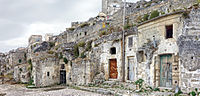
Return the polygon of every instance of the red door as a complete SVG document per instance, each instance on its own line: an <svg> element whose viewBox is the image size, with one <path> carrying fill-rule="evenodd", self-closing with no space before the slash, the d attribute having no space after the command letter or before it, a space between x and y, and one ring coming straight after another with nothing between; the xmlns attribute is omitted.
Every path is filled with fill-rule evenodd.
<svg viewBox="0 0 200 96"><path fill-rule="evenodd" d="M110 62L110 70L109 75L111 79L117 79L118 75L117 68L117 60L115 59L111 59L109 60Z"/></svg>

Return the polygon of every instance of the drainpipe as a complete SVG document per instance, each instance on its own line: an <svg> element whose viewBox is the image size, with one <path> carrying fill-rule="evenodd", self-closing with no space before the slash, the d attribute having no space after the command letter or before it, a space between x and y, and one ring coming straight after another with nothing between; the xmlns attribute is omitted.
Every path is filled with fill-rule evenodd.
<svg viewBox="0 0 200 96"><path fill-rule="evenodd" d="M126 10L126 0L124 0L124 4L123 17L123 25L122 30L123 28L122 35L122 74L123 72L122 77L122 81L125 82L125 29L124 28L125 24Z"/></svg>

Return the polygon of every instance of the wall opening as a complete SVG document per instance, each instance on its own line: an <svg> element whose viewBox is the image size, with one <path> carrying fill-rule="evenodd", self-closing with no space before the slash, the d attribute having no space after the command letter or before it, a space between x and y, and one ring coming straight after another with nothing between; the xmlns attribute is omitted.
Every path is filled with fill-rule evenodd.
<svg viewBox="0 0 200 96"><path fill-rule="evenodd" d="M137 58L139 63L144 62L145 62L145 58L144 51L138 51L138 58Z"/></svg>
<svg viewBox="0 0 200 96"><path fill-rule="evenodd" d="M111 55L116 54L116 48L114 47L113 46L110 50L110 54L113 54Z"/></svg>
<svg viewBox="0 0 200 96"><path fill-rule="evenodd" d="M166 39L171 38L173 38L173 25L168 25L170 26L166 26Z"/></svg>
<svg viewBox="0 0 200 96"><path fill-rule="evenodd" d="M61 64L61 69L65 69L65 64Z"/></svg>
<svg viewBox="0 0 200 96"><path fill-rule="evenodd" d="M85 35L87 35L87 32L85 32Z"/></svg>
<svg viewBox="0 0 200 96"><path fill-rule="evenodd" d="M50 76L50 74L51 73L47 72L47 76Z"/></svg>
<svg viewBox="0 0 200 96"><path fill-rule="evenodd" d="M128 47L132 47L133 45L133 37L129 37L128 40Z"/></svg>

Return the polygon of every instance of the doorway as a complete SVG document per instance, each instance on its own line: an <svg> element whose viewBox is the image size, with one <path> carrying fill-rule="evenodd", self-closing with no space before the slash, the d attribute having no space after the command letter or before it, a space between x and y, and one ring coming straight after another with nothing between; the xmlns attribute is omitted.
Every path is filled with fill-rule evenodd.
<svg viewBox="0 0 200 96"><path fill-rule="evenodd" d="M65 70L61 70L60 73L60 84L66 84L66 71Z"/></svg>
<svg viewBox="0 0 200 96"><path fill-rule="evenodd" d="M110 63L109 70L109 77L112 79L117 79L118 75L117 68L117 60L115 59L110 59L109 62Z"/></svg>
<svg viewBox="0 0 200 96"><path fill-rule="evenodd" d="M128 80L133 81L134 81L135 72L134 71L134 57L128 57L128 73L127 77L128 75Z"/></svg>
<svg viewBox="0 0 200 96"><path fill-rule="evenodd" d="M172 87L172 55L161 55L160 58L160 86L163 87Z"/></svg>

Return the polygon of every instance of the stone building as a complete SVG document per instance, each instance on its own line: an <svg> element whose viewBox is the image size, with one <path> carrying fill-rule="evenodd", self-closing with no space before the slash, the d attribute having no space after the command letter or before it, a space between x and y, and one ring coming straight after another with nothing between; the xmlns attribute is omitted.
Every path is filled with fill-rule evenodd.
<svg viewBox="0 0 200 96"><path fill-rule="evenodd" d="M38 43L41 42L42 42L42 36L40 35L32 35L29 39L28 41L30 45L31 44L38 42Z"/></svg>

